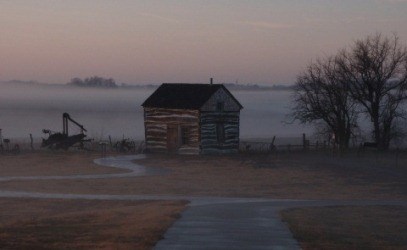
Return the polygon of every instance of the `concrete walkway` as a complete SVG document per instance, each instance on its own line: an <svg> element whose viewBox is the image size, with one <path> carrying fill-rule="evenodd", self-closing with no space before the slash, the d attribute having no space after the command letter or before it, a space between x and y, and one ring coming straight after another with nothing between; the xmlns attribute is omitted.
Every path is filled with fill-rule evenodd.
<svg viewBox="0 0 407 250"><path fill-rule="evenodd" d="M277 208L270 203L250 203L203 205L201 206L193 206L183 213L181 218L166 232L163 239L156 245L155 249L243 249L300 249L299 245L293 238L291 233L285 224L281 222Z"/></svg>
<svg viewBox="0 0 407 250"><path fill-rule="evenodd" d="M344 201L280 200L256 201L252 199L247 199L247 201L235 201L229 200L224 203L208 204L195 204L206 201L193 200L189 209L182 214L182 216L166 233L163 240L159 241L155 248L156 250L167 249L279 249L300 249L298 242L294 239L286 224L281 221L280 211L287 208L314 206L371 205L398 205L407 206L407 202L397 201Z"/></svg>
<svg viewBox="0 0 407 250"><path fill-rule="evenodd" d="M282 209L295 207L316 206L361 205L398 205L407 206L407 202L399 201L356 201L300 200L262 199L248 198L209 197L150 195L113 195L71 194L57 194L9 191L0 191L0 197L35 198L76 199L121 200L186 200L190 201L189 207L166 233L163 240L159 241L154 249L279 249L300 249L298 242L293 238L291 233L287 227L281 220L279 213ZM144 158L143 154L135 156L126 156L102 158L94 160L96 164L128 170L130 172L117 174L79 175L63 176L37 176L15 177L0 177L0 181L25 180L72 179L117 178L163 174L169 172L159 168L149 168L133 163L133 160Z"/></svg>

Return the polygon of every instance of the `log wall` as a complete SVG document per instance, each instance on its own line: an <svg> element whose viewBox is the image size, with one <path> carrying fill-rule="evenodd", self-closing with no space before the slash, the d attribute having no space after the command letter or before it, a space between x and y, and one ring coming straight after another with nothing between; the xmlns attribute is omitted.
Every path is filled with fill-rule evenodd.
<svg viewBox="0 0 407 250"><path fill-rule="evenodd" d="M239 148L239 126L240 112L201 112L200 118L201 130L201 153L205 154L220 153L237 153ZM219 143L218 138L217 125L222 124L224 128L224 141Z"/></svg>
<svg viewBox="0 0 407 250"><path fill-rule="evenodd" d="M168 152L167 143L167 131L169 126L176 127L178 128L178 153L186 153L199 154L199 140L200 136L199 123L199 110L193 110L168 109L158 108L144 108L145 139L146 143L146 149L150 152ZM187 144L182 145L182 129L183 127L187 129L188 133L188 137Z"/></svg>
<svg viewBox="0 0 407 250"><path fill-rule="evenodd" d="M196 154L210 154L237 153L239 149L239 134L240 106L225 90L221 89L210 98L200 110L189 110L156 108L144 108L145 134L146 147L149 152L169 152L174 144L169 145L169 141L177 140L175 152L179 153ZM224 104L220 111L216 106L220 101ZM186 128L187 134L187 140L183 139L182 135ZM218 135L221 126L222 136ZM178 133L178 138L171 133ZM169 136L168 131L171 131Z"/></svg>

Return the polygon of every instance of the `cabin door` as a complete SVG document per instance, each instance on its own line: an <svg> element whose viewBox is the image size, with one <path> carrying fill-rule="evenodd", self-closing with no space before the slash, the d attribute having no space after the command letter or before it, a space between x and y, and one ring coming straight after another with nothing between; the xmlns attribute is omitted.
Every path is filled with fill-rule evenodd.
<svg viewBox="0 0 407 250"><path fill-rule="evenodd" d="M169 152L174 152L178 149L179 141L178 126L167 126L167 148Z"/></svg>

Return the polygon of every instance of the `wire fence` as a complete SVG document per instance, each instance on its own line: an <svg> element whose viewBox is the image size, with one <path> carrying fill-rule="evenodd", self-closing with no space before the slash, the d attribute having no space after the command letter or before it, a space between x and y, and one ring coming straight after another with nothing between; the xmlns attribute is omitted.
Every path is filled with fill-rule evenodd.
<svg viewBox="0 0 407 250"><path fill-rule="evenodd" d="M309 151L334 152L339 152L339 147L331 140L323 140L302 134L302 136L292 137L277 137L261 139L263 138L241 139L239 145L239 153L262 153L262 154L277 152L297 152L301 151L305 152ZM144 153L146 146L144 140L128 138L124 136L121 138L111 138L110 136L101 140L91 139L85 140L80 144L76 144L69 150L80 150L106 153L107 152L132 153ZM47 149L41 147L42 142L42 138L32 138L28 136L23 138L12 138L10 139L2 138L0 144L0 153L5 154L9 153L13 154L21 152L27 152ZM360 154L367 152L374 152L378 149L374 147L364 147L362 141L354 141L349 149ZM390 150L396 152L406 152L407 148L404 143L402 146L394 144Z"/></svg>
<svg viewBox="0 0 407 250"><path fill-rule="evenodd" d="M252 153L286 152L305 151L339 151L339 146L332 139L323 140L313 137L308 137L305 133L301 136L295 137L274 137L271 139L261 139L257 138L251 139L244 139L240 141L239 151L245 153L251 152ZM348 150L350 150L362 153L366 151L377 151L377 146L375 143L367 142L361 138L352 140ZM395 142L390 146L390 151L407 151L407 143Z"/></svg>
<svg viewBox="0 0 407 250"><path fill-rule="evenodd" d="M143 140L137 140L123 136L122 138L113 138L109 137L103 140L96 140L92 138L85 139L69 147L69 150L74 151L103 152L134 153L140 153L144 152L145 144ZM21 152L30 152L54 149L51 147L43 147L42 144L44 138L33 138L28 136L24 138L1 138L0 147L0 154L17 154Z"/></svg>

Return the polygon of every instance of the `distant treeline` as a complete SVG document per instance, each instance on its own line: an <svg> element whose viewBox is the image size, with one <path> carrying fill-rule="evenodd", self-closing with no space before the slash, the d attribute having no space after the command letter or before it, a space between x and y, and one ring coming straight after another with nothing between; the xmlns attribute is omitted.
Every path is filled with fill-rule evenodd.
<svg viewBox="0 0 407 250"><path fill-rule="evenodd" d="M0 83L4 84L15 85L41 85L42 83L35 81L32 80L28 81L16 80L10 80L8 81L1 81Z"/></svg>
<svg viewBox="0 0 407 250"><path fill-rule="evenodd" d="M95 76L92 77L89 77L84 79L78 78L72 78L70 82L66 83L69 85L77 86L82 87L90 87L109 88L118 88L118 86L113 78L106 78Z"/></svg>
<svg viewBox="0 0 407 250"><path fill-rule="evenodd" d="M66 85L71 86L83 87L98 88L108 88L141 89L154 89L158 88L161 84L131 84L123 83L117 84L115 80L111 78L105 78L97 76L93 76L82 79L77 77L71 79ZM269 86L266 85L252 84L223 83L228 89L233 90L272 90L279 91L292 90L294 85L289 85L277 84ZM35 81L12 80L10 81L1 81L0 83L4 84L19 85L32 85L59 86L62 84L52 84L42 83Z"/></svg>
<svg viewBox="0 0 407 250"><path fill-rule="evenodd" d="M231 90L291 90L293 87L293 85L277 85L267 86L255 84L243 84L227 83L223 83L223 85L227 88ZM161 85L159 84L149 84L133 85L122 83L119 87L126 88L157 88Z"/></svg>
<svg viewBox="0 0 407 250"><path fill-rule="evenodd" d="M293 85L277 85L267 86L255 84L242 84L228 83L224 83L224 84L228 89L237 90L291 90L293 87Z"/></svg>

